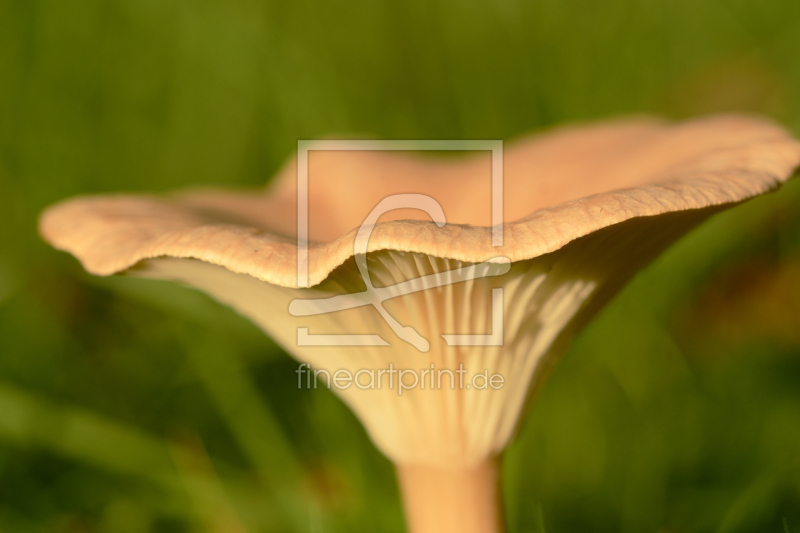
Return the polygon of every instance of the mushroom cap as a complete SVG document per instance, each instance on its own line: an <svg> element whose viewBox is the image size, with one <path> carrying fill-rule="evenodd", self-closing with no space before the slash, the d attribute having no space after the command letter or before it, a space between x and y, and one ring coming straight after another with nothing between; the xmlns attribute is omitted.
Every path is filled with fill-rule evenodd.
<svg viewBox="0 0 800 533"><path fill-rule="evenodd" d="M651 119L636 119L557 130L517 142L504 152L504 244L493 248L490 225L490 162L487 155L434 159L399 153L310 151L309 163L309 288L297 289L296 168L290 163L266 191L246 194L216 191L191 191L160 198L141 195L100 196L71 199L47 209L40 221L41 234L56 247L73 253L91 273L107 275L119 272L182 282L200 289L252 320L297 358L322 371L344 370L357 377L362 370L385 371L390 363L401 369L454 371L461 365L470 372L504 376L505 384L496 391L446 387L417 387L399 394L399 387L334 389L355 412L378 447L397 464L427 464L439 467L472 467L499 453L511 438L526 400L535 392L573 334L643 266L675 240L714 213L779 186L800 162L800 144L778 126L753 117L721 116L672 125ZM292 316L290 305L299 299L322 300L365 290L356 261L366 260L370 279L379 287L410 286L416 290L385 300L385 311L405 329L413 329L431 342L428 354L392 337L399 334L371 305L309 316ZM359 225L387 194L423 193L439 201L448 222L442 228L419 211L404 209L386 213L373 228L366 257L357 255L354 244ZM323 346L299 342L300 327L314 334L376 334L393 345ZM439 338L454 334L494 334L495 290L502 289L502 343L459 347ZM476 273L492 266L481 264L499 255L512 261L504 275L462 280L458 271Z"/></svg>
<svg viewBox="0 0 800 533"><path fill-rule="evenodd" d="M399 192L425 193L442 204L448 223L439 228L420 211L402 210L385 214L370 235L368 251L395 250L476 263L502 255L516 262L555 251L581 236L630 219L732 204L774 189L789 177L800 161L800 145L780 127L762 119L742 116L718 116L673 125L645 117L579 127L566 127L519 141L504 153L504 246L492 247L488 197L490 168L487 154L456 160L414 157L397 153L311 151L309 166L309 286L317 285L353 254L357 228L380 199ZM265 192L187 191L160 198L146 195L107 195L73 198L47 208L40 220L40 233L51 245L76 255L88 272L106 276L129 268L144 259L159 257L195 258L284 287L297 287L296 198L296 166L291 162Z"/></svg>

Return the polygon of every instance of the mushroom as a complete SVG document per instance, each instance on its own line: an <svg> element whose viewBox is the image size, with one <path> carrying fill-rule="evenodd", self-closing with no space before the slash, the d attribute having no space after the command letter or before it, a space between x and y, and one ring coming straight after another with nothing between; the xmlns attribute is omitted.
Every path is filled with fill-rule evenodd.
<svg viewBox="0 0 800 533"><path fill-rule="evenodd" d="M499 459L515 430L522 410L579 328L637 272L679 237L715 213L780 186L800 162L800 144L777 125L752 117L720 116L674 124L643 118L564 128L519 141L504 153L504 218L502 247L492 240L488 154L436 159L397 153L309 151L309 242L300 242L307 278L298 274L297 167L288 165L267 190L252 193L194 190L161 197L128 194L73 198L48 208L40 219L40 234L56 248L70 252L94 275L119 274L174 280L199 288L253 321L300 361L297 386L330 386L362 421L375 445L395 463L411 532L494 532L503 530L499 488ZM398 202L376 210L376 206L394 193L417 196L418 203Z"/></svg>

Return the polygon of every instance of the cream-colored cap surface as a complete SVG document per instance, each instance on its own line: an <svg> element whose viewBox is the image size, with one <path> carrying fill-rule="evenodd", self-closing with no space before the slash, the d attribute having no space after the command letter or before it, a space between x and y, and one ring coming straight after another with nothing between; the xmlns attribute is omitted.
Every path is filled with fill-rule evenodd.
<svg viewBox="0 0 800 533"><path fill-rule="evenodd" d="M761 119L738 116L721 116L674 124L644 118L558 129L509 144L504 155L504 246L492 248L490 224L490 166L488 154L435 158L397 153L312 151L309 163L309 285L318 284L354 253L355 232L374 206L387 195L408 192L430 195L442 205L448 223L440 229L420 211L408 210L387 213L373 229L368 250L392 250L421 253L466 262L480 262L501 255L515 261L537 257L602 228L635 218L738 202L770 190L788 178L800 161L800 144L778 126ZM109 195L73 198L46 209L40 220L40 233L51 245L74 254L89 272L103 276L122 271L145 259L159 257L195 258L284 287L297 287L296 208L296 170L292 161L267 190L244 193L205 190L158 197L143 195Z"/></svg>

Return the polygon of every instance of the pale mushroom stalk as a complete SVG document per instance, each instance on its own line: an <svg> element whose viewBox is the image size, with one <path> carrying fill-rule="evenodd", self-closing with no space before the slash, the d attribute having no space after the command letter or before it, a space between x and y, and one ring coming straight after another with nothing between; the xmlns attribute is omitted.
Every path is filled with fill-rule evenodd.
<svg viewBox="0 0 800 533"><path fill-rule="evenodd" d="M452 469L423 465L398 465L398 476L410 531L423 533L432 532L495 533L504 531L504 525L500 489L500 462L498 457L490 457L474 467L461 469Z"/></svg>
<svg viewBox="0 0 800 533"><path fill-rule="evenodd" d="M499 486L500 457L516 429L522 411L578 329L640 269L678 238L716 212L773 189L788 178L800 161L800 145L778 126L750 117L716 117L674 125L643 119L564 129L517 143L504 154L505 221L503 247L493 247L486 199L489 167L483 157L444 161L371 153L315 153L310 160L310 228L308 289L297 286L295 170L290 165L266 193L193 192L162 199L135 195L76 198L52 207L41 217L40 232L52 245L75 254L89 272L100 275L119 273L179 281L202 290L251 319L305 365L298 368L298 386L330 386L358 416L375 444L397 467L409 527L412 532L500 532L503 528ZM421 195L432 200L419 209L399 209L401 202L376 211L389 194Z"/></svg>

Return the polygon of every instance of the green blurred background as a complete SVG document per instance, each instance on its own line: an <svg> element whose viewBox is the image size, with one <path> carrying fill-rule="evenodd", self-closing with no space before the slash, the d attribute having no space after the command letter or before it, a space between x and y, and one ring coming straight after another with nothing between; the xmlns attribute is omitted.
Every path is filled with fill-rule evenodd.
<svg viewBox="0 0 800 533"><path fill-rule="evenodd" d="M163 191L192 184L261 185L291 156L297 140L333 134L384 138L509 139L559 123L650 112L677 119L726 109L765 113L800 134L800 4L796 0L586 1L565 0L274 2L247 0L0 0L0 532L142 532L404 531L392 466L375 450L353 416L330 392L295 389L295 363L250 324L197 292L158 282L87 276L74 259L45 245L36 234L36 217L45 206L70 195L108 191ZM777 192L717 217L679 243L641 275L581 334L532 409L505 463L508 524L511 532L800 532L800 179Z"/></svg>

